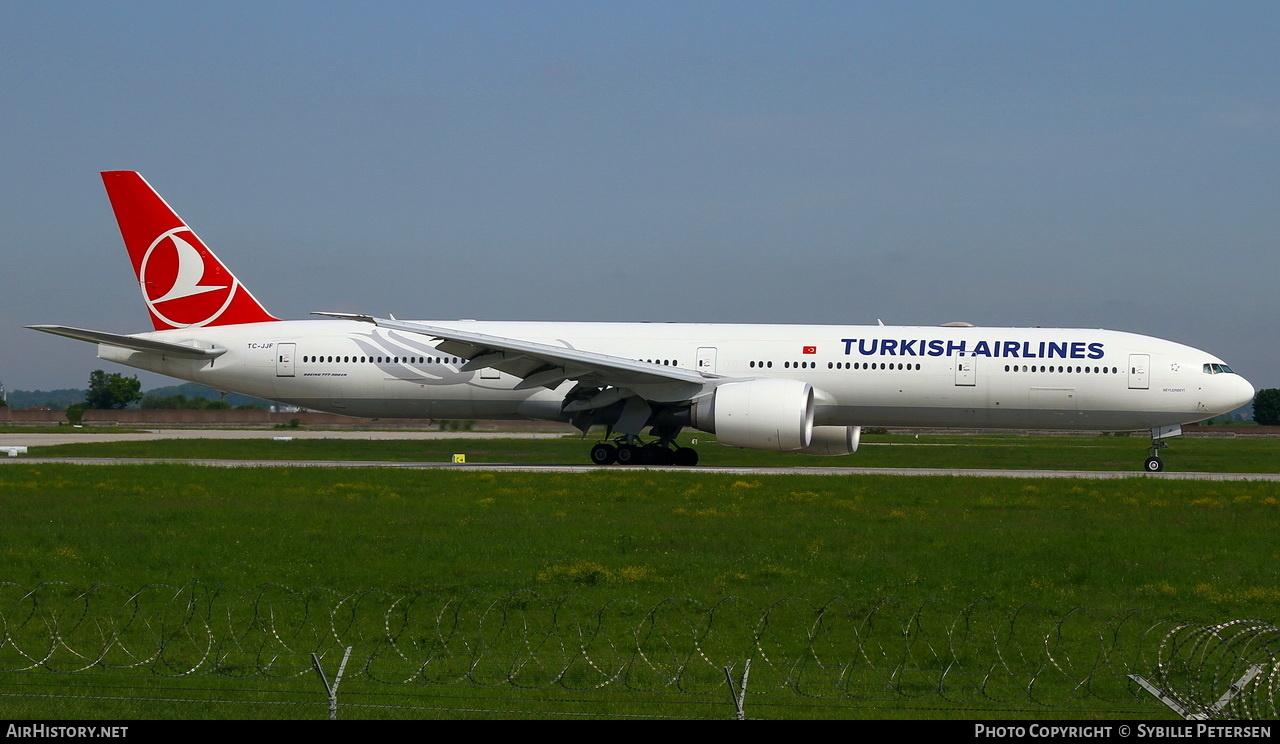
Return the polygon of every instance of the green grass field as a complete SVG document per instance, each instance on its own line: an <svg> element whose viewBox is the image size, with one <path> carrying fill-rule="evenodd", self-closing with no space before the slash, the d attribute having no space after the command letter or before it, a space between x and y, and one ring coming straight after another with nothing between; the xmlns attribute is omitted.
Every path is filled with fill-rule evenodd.
<svg viewBox="0 0 1280 744"><path fill-rule="evenodd" d="M876 476L746 475L618 469L562 474L285 468L215 469L181 465L96 466L7 464L0 469L2 604L10 628L27 592L43 583L69 603L95 585L117 586L121 596L153 584L307 589L320 586L336 596L372 590L406 596L497 598L519 592L549 603L567 601L588 617L606 607L723 606L755 608L738 619L757 623L759 609L795 597L795 608L890 601L903 608L986 606L1008 613L1026 605L1053 623L1081 608L1100 618L1138 610L1146 625L1166 621L1217 623L1251 616L1275 624L1280 603L1280 487L1270 482L1204 482L1155 479L1083 480ZM579 461L582 442L455 441L445 442L171 442L47 448L71 455L92 447L162 457L334 457L336 451L385 459L444 459L461 448L472 461ZM872 446L843 461L854 465L944 467L1097 467L1124 467L1143 446L1136 439L984 437L975 442L921 437L919 446ZM1079 710L907 698L899 688L867 708L809 710L781 706L772 716L977 717L1080 716ZM534 688L527 696L509 686L496 695L517 718L583 706L583 715L661 710L663 715L702 716L687 697L649 694L574 703L569 690ZM1274 470L1277 444L1267 441L1184 440L1175 443L1176 461L1212 470ZM72 708L74 716L324 717L311 702L302 708L129 704ZM14 717L70 716L64 704L0 697L0 710ZM4 676L4 685L75 689L89 680L26 674ZM134 679L107 683L137 688L124 699L178 695ZM740 457L740 450L704 447L704 462ZM1089 716L1133 716L1133 704L1114 710L1085 708ZM716 670L706 664L697 684L713 690ZM762 686L782 671L761 666L756 674ZM797 464L795 457L773 456L752 462ZM802 638L808 623L802 612L791 620ZM1090 631L1081 646L1096 646L1100 636ZM219 677L188 684L219 686ZM312 678L286 687L314 688ZM454 707L481 704L467 696ZM417 716L460 715L423 710Z"/></svg>
<svg viewBox="0 0 1280 744"><path fill-rule="evenodd" d="M1218 483L1144 479L1088 480L717 475L708 473L627 471L539 474L433 471L275 469L220 470L186 466L9 465L0 470L4 503L3 580L27 586L46 581L135 585L192 580L250 585L266 582L340 589L573 592L602 600L623 595L644 602L677 595L711 599L731 594L755 599L905 596L1105 608L1150 607L1169 615L1212 620L1227 608L1232 615L1268 615L1280 599L1275 567L1279 558L1280 490L1274 483Z"/></svg>

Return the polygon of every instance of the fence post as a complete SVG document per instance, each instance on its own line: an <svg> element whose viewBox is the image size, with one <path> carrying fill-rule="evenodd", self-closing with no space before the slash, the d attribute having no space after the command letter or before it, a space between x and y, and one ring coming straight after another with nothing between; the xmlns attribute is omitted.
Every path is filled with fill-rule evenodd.
<svg viewBox="0 0 1280 744"><path fill-rule="evenodd" d="M746 659L744 667L744 671L741 682L741 686L739 690L735 691L730 667L723 668L728 683L732 701L735 707L736 715L737 720L746 720L744 711L746 690L750 667L750 659Z"/></svg>
<svg viewBox="0 0 1280 744"><path fill-rule="evenodd" d="M1135 674L1126 675L1132 680L1141 686L1180 716L1187 720L1207 720L1219 714L1263 669L1262 664L1255 664L1250 666L1243 676L1229 687L1227 691L1213 704L1209 706L1185 704L1139 675Z"/></svg>
<svg viewBox="0 0 1280 744"><path fill-rule="evenodd" d="M328 682L321 665L319 656L315 652L311 654L314 667L326 689L328 695L330 720L337 720L337 690L353 647L347 647L332 686Z"/></svg>

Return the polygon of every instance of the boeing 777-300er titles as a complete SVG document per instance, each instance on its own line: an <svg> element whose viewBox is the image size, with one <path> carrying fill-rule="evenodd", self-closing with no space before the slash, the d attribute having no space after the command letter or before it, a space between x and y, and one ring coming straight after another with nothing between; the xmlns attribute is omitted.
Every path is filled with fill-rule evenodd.
<svg viewBox="0 0 1280 744"><path fill-rule="evenodd" d="M97 343L100 359L300 407L356 416L455 419L533 419L571 423L585 433L593 426L606 426L604 437L589 450L594 463L695 465L698 452L675 442L684 427L713 433L725 446L842 456L858 449L861 426L969 427L1151 431L1150 472L1164 469L1158 451L1183 425L1230 411L1250 401L1254 388L1219 359L1203 351L1166 340L1108 330L973 327L959 322L936 327L577 322L411 321L333 312L324 320L281 321L268 312L138 173L112 170L102 176L155 331L129 335L46 324L33 329Z"/></svg>

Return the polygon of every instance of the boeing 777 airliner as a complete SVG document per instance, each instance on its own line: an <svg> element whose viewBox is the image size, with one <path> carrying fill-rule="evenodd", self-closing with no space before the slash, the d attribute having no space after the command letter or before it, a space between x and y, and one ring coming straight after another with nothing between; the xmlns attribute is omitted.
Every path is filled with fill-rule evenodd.
<svg viewBox="0 0 1280 744"><path fill-rule="evenodd" d="M1186 424L1234 410L1252 399L1254 388L1214 355L1182 344L1131 333L1095 329L985 328L953 323L935 327L571 322L413 321L334 313L321 320L280 320L270 314L137 172L112 170L102 176L155 331L129 335L46 324L33 329L97 343L99 358L206 385L316 410L366 417L426 417L442 419L533 419L571 423L585 433L594 425L606 428L589 453L594 463L696 465L697 451L675 444L684 427L715 433L722 445L823 455L845 455L857 450L862 426L984 427L1090 430L1151 430L1152 444L1146 470L1163 470L1159 449Z"/></svg>

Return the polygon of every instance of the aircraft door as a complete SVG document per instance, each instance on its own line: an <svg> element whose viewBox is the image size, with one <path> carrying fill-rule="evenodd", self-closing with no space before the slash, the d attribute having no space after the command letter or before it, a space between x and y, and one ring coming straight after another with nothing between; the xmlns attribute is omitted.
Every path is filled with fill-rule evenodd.
<svg viewBox="0 0 1280 744"><path fill-rule="evenodd" d="M1128 385L1129 389L1149 389L1149 376L1148 372L1150 363L1150 355L1142 354L1129 354L1129 364Z"/></svg>
<svg viewBox="0 0 1280 744"><path fill-rule="evenodd" d="M974 386L976 383L976 357L968 357L963 355L956 358L956 369L955 386Z"/></svg>
<svg viewBox="0 0 1280 744"><path fill-rule="evenodd" d="M697 371L701 373L712 374L716 374L717 347L699 347L697 354Z"/></svg>
<svg viewBox="0 0 1280 744"><path fill-rule="evenodd" d="M296 345L295 343L281 343L276 345L276 377L295 377L295 364L294 360Z"/></svg>

